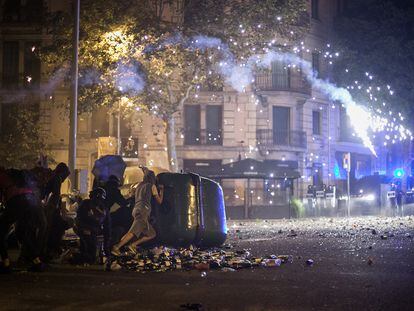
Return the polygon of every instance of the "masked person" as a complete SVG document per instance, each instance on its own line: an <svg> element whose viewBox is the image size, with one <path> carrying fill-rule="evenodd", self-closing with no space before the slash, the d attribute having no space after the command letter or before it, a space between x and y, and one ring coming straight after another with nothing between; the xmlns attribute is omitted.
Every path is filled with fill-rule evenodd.
<svg viewBox="0 0 414 311"><path fill-rule="evenodd" d="M79 255L74 257L73 263L78 264L93 264L96 262L97 244L97 236L107 224L105 222L107 211L105 207L106 192L103 188L99 187L90 192L89 199L83 200L77 210L77 214L75 222L75 231L80 239L80 251ZM108 236L104 234L104 239L108 239Z"/></svg>
<svg viewBox="0 0 414 311"><path fill-rule="evenodd" d="M120 256L120 249L127 244L134 238L138 239L127 247L131 252L136 253L136 247L141 244L155 238L156 234L155 230L150 223L151 205L152 198L154 198L158 204L161 204L163 200L163 187L161 184L159 193L156 184L156 180L154 172L143 167L144 175L143 181L137 186L135 193L135 205L132 213L133 215L133 222L128 232L122 237L121 241L112 248L112 253L116 256Z"/></svg>
<svg viewBox="0 0 414 311"><path fill-rule="evenodd" d="M24 171L12 169L8 170L0 169L0 189L2 193L2 201L5 207L0 216L0 254L2 262L0 269L1 272L11 272L10 261L7 250L7 239L12 225L15 224L19 229L17 233L26 249L27 255L32 265L29 269L30 271L41 272L46 268L40 258L43 248L43 243L45 235L45 231L46 221L38 198L35 194L33 189L29 186L26 180Z"/></svg>

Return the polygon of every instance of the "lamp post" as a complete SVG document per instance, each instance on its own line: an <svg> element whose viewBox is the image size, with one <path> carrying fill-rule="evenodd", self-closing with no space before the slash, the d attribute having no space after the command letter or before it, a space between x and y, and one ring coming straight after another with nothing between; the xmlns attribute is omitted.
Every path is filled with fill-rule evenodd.
<svg viewBox="0 0 414 311"><path fill-rule="evenodd" d="M351 154L352 153L348 152L343 155L343 166L346 170L347 174L347 216L350 217L350 211L351 205L350 198L351 200L350 189L350 180L351 162Z"/></svg>
<svg viewBox="0 0 414 311"><path fill-rule="evenodd" d="M68 163L71 174L70 176L71 188L73 189L76 184L76 157L77 135L77 128L78 84L78 55L79 33L79 24L80 0L74 0L75 20L73 36L73 52L72 75L71 95L70 112L70 119L69 142L69 156Z"/></svg>
<svg viewBox="0 0 414 311"><path fill-rule="evenodd" d="M117 154L120 155L121 155L121 101L119 101L118 104L118 108L117 125Z"/></svg>

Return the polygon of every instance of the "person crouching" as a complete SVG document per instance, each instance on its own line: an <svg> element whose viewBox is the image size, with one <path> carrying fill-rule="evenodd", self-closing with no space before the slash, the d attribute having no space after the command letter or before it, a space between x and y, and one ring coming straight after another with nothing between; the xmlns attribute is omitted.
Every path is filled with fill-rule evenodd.
<svg viewBox="0 0 414 311"><path fill-rule="evenodd" d="M120 248L126 245L134 238L137 239L127 247L132 253L136 253L137 246L143 243L152 240L157 236L154 227L150 224L151 206L151 201L153 197L160 205L163 200L163 186L159 185L160 191L158 192L156 185L156 180L154 172L144 167L143 169L144 173L143 181L138 185L135 194L135 205L132 214L134 220L128 232L122 237L121 241L114 245L112 249L112 254L116 256L121 256Z"/></svg>
<svg viewBox="0 0 414 311"><path fill-rule="evenodd" d="M83 200L78 208L75 223L75 233L80 237L80 253L74 257L72 263L77 264L93 264L96 262L97 244L97 237L103 225L107 211L105 208L106 192L103 188L98 187L90 192L89 199ZM104 239L106 238L104 234Z"/></svg>

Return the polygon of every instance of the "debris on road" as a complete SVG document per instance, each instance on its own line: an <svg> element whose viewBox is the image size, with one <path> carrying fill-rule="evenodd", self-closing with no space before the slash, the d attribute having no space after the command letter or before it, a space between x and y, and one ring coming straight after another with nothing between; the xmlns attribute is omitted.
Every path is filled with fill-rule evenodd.
<svg viewBox="0 0 414 311"><path fill-rule="evenodd" d="M276 267L280 266L284 263L293 262L292 256L288 255L279 255L281 256L272 255L264 257L255 257L247 250L239 250L231 251L226 248L221 249L217 248L209 249L199 249L193 246L177 249L162 246L142 251L135 255L128 253L123 254L117 261L121 266L129 270L141 272L148 271L153 271L162 272L170 270L196 270L203 271L212 270L233 271L240 269L258 267L262 266L267 267ZM202 273L201 276L204 277L207 275Z"/></svg>

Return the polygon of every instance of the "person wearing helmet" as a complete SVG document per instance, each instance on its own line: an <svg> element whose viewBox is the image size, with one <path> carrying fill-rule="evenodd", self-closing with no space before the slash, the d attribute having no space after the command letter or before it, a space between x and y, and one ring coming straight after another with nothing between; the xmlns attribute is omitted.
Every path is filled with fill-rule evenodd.
<svg viewBox="0 0 414 311"><path fill-rule="evenodd" d="M155 238L156 234L155 230L150 223L151 205L152 198L154 198L158 204L161 204L163 200L163 186L159 185L160 191L158 191L156 184L156 180L154 172L143 167L144 175L143 181L138 185L135 194L135 205L133 211L133 216L134 220L128 232L124 235L119 243L114 245L112 249L112 254L119 257L121 247L127 244L134 238L136 238L136 240L128 246L129 250L134 253L136 252L136 247L141 244Z"/></svg>
<svg viewBox="0 0 414 311"><path fill-rule="evenodd" d="M77 210L77 213L75 221L75 233L80 237L80 253L74 257L73 263L80 264L93 264L96 262L97 242L97 237L103 226L105 226L104 220L105 220L107 211L105 207L106 192L103 188L99 187L90 192L89 199L83 200ZM109 238L104 235L104 239Z"/></svg>

